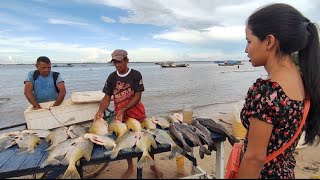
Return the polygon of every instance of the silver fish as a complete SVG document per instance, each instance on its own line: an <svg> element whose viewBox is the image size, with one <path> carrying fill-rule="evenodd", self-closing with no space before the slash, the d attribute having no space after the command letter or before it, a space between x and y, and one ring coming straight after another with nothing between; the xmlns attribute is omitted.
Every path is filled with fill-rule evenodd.
<svg viewBox="0 0 320 180"><path fill-rule="evenodd" d="M182 133L183 137L189 140L195 145L196 145L200 146L199 153L201 159L205 158L204 157L204 154L209 155L211 155L211 153L208 149L203 146L201 141L196 133L194 132L188 127L190 125L178 123L173 123L173 125L177 127L178 130Z"/></svg>
<svg viewBox="0 0 320 180"><path fill-rule="evenodd" d="M198 130L201 131L201 135L200 133L197 133L198 131L195 132L199 135L200 134L201 138L205 141L208 146L209 151L213 151L211 150L217 151L217 147L216 149L213 139L212 141L211 133L206 127L200 124L197 120L193 120L192 125L193 126Z"/></svg>
<svg viewBox="0 0 320 180"><path fill-rule="evenodd" d="M93 148L93 143L90 141L89 140L85 140L81 137L79 137L79 140L76 146L69 150L62 162L63 165L68 165L68 167L63 176L63 179L80 179L80 176L76 168L76 165L79 165L80 161L79 160L83 157L88 161L90 161Z"/></svg>
<svg viewBox="0 0 320 180"><path fill-rule="evenodd" d="M124 135L120 137L116 140L117 146L112 150L110 158L113 159L117 157L120 150L124 149L131 148L135 145L137 141L140 137L141 136L141 132L128 132L124 134Z"/></svg>
<svg viewBox="0 0 320 180"><path fill-rule="evenodd" d="M177 128L174 124L170 124L169 129L170 132L173 137L181 142L183 146L182 148L186 151L189 152L191 152L191 148L186 142L184 138L182 133L180 131L179 132Z"/></svg>
<svg viewBox="0 0 320 180"><path fill-rule="evenodd" d="M36 129L27 129L20 132L22 133L26 133L33 134L39 137L40 138L46 138L51 132L50 130Z"/></svg>
<svg viewBox="0 0 320 180"><path fill-rule="evenodd" d="M156 130L148 130L148 132L149 132L155 136L155 139L158 143L163 144L169 144L171 147L171 156L170 154L169 159L171 159L175 157L177 152L179 152L181 153L179 146L175 143L171 136L169 135L167 131L159 129L154 129Z"/></svg>
<svg viewBox="0 0 320 180"><path fill-rule="evenodd" d="M45 161L41 164L40 168L43 168L48 165L57 165L61 163L58 159L60 159L60 157L63 157L62 160L64 157L70 149L72 149L77 143L78 140L79 142L79 138L75 138L73 139L68 139L62 142L55 147L49 154L49 155Z"/></svg>
<svg viewBox="0 0 320 180"><path fill-rule="evenodd" d="M67 133L68 128L66 127L61 127L56 129L55 129L45 138L48 143L50 142L51 145L45 150L48 151L53 150L58 144L64 141L69 137Z"/></svg>
<svg viewBox="0 0 320 180"><path fill-rule="evenodd" d="M1 133L0 136L0 151L1 151L10 147L16 144L16 141L15 141L20 135L21 134L20 131L11 131L13 132L9 132Z"/></svg>
<svg viewBox="0 0 320 180"><path fill-rule="evenodd" d="M72 125L68 128L67 132L68 136L73 139L73 138L82 137L83 137L83 136L87 131L87 129L86 128L81 126L82 125Z"/></svg>
<svg viewBox="0 0 320 180"><path fill-rule="evenodd" d="M230 144L232 145L237 142L239 142L239 140L234 136L230 134L226 128L222 125L218 123L216 123L211 119L200 118L196 118L197 121L199 121L199 123L206 127L212 132L219 133L219 134L227 136L227 138Z"/></svg>
<svg viewBox="0 0 320 180"><path fill-rule="evenodd" d="M19 149L23 151L24 152L31 153L29 154L34 153L34 151L38 144L41 144L41 139L35 135L34 134L30 134L26 133L25 134L21 134L17 140L16 138L16 142L19 147Z"/></svg>
<svg viewBox="0 0 320 180"><path fill-rule="evenodd" d="M140 160L139 161L137 165L139 169L143 167L143 165L147 165L154 166L155 162L154 161L150 155L149 152L152 145L153 148L157 148L157 145L155 140L152 134L151 134L147 131L143 131L141 135L140 139L137 140L136 145L136 150L137 152L142 151L143 153Z"/></svg>

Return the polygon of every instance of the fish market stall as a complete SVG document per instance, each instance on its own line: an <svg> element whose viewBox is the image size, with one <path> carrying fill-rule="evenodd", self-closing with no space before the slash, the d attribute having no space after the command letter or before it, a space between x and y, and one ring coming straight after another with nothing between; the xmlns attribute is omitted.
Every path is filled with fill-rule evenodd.
<svg viewBox="0 0 320 180"><path fill-rule="evenodd" d="M35 150L34 154L23 154L19 153L17 145L4 151L0 152L0 178L6 178L17 177L26 175L30 175L38 173L43 173L53 171L65 171L67 167L66 165L51 165L44 168L40 168L40 166L45 160L49 154L45 150L50 145L43 139L42 142ZM84 158L80 161L80 165L77 168L82 178L83 178L83 167L89 165L97 164L101 163L121 160L129 158L133 158L137 157L139 162L139 156L141 158L142 152L136 153L133 148L132 151L120 152L118 156L114 159L111 159L110 156L105 156L106 149L101 146L94 145L91 160L87 162ZM218 134L213 135L213 140L218 144L217 147L216 157L217 177L215 178L223 178L224 172L223 142L224 142L226 138ZM158 145L157 149L152 149L150 154L156 154L165 152L169 152L171 150L170 145ZM184 154L188 159L192 161L194 166L198 166L197 165L196 159L192 156L188 154ZM137 168L137 178L140 179L142 178L142 168Z"/></svg>
<svg viewBox="0 0 320 180"><path fill-rule="evenodd" d="M75 125L68 127L62 127L52 130L28 130L3 134L0 133L0 140L9 144L0 151L0 178L6 178L19 177L27 175L34 175L38 173L45 173L47 178L55 178L54 174L64 174L64 177L68 177L68 172L72 163L76 168L74 174L80 175L74 177L85 178L84 172L85 166L94 165L116 161L131 158L137 158L137 178L141 180L143 173L143 167L147 164L143 164L142 159L157 154L171 151L173 156L175 148L183 150L178 152L192 162L194 173L190 178L196 178L211 177L198 166L195 156L195 147L200 146L199 154L202 159L206 155L211 155L211 151L215 151L216 157L216 167L216 178L223 179L224 171L224 143L227 139L231 144L235 140L216 123L210 119L196 119L194 126L189 125L178 122L170 122L169 127L164 128L159 125L165 126L160 117L157 120L153 119L141 123L136 123L134 119L122 124L111 124L107 124L103 119L94 121L90 127L81 130ZM31 142L39 145L29 149L28 146L28 153L21 153L21 148L18 139L24 138L24 134L29 136L33 134L43 139L39 140L36 136ZM210 133L210 143L207 138L200 141L193 131L205 137L199 130L201 127L199 122L210 129L215 131ZM65 152L63 161L56 163L56 158L50 158L56 149L69 149ZM164 134L172 136L172 142L163 143ZM78 146L85 150L81 150L82 155L77 159L73 159L72 155L79 153ZM53 139L54 133L59 134L60 142ZM75 144L72 149L68 146L62 145L69 142ZM120 125L132 130L130 131L122 131ZM207 143L208 148L204 147L203 142ZM78 139L71 134L79 135ZM102 136L105 140L98 139ZM75 165L79 158L79 164ZM106 127L103 129L98 129L101 127ZM191 132L189 128L194 128ZM63 162L69 160L67 164ZM79 145L82 143L87 145Z"/></svg>

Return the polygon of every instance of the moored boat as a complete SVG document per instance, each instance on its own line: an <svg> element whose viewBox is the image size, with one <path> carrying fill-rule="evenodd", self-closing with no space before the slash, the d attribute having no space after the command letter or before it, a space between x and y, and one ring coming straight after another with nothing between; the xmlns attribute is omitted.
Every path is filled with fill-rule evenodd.
<svg viewBox="0 0 320 180"><path fill-rule="evenodd" d="M160 66L163 68L171 68L182 67L186 67L190 65L188 64L183 63L179 64L175 64L174 62L167 63L169 62L164 62L166 63L160 63Z"/></svg>

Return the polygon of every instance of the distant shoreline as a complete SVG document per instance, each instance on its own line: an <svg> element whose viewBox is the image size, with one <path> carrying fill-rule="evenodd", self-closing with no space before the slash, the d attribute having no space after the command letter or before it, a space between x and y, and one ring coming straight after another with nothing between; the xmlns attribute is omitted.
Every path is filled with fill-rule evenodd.
<svg viewBox="0 0 320 180"><path fill-rule="evenodd" d="M59 62L54 62L54 63L52 62L51 64L111 64L111 62L63 62L65 63ZM180 62L197 63L205 63L203 62L212 63L218 63L222 61L220 60L216 60L214 61L174 61L176 62ZM33 65L36 63L0 63L0 65ZM159 61L140 61L142 62L138 61L140 62L128 62L131 63L152 63L161 62ZM248 62L248 60L240 60L243 62Z"/></svg>

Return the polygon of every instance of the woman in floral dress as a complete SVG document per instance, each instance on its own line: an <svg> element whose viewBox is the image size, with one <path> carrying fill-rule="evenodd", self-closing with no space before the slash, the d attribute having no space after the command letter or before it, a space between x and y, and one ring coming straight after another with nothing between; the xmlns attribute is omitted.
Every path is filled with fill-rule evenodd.
<svg viewBox="0 0 320 180"><path fill-rule="evenodd" d="M316 26L312 23L297 10L287 4L275 3L256 10L247 20L246 33L247 45L245 50L253 67L264 66L268 76L266 79L259 78L248 90L244 106L241 112L241 119L243 124L248 131L244 143L244 153L241 163L238 178L257 178L280 179L295 178L294 170L296 163L293 154L301 135L301 131L295 142L281 154L267 163L265 163L267 156L278 150L292 138L297 131L302 120L306 99L310 99L311 104L306 123L303 128L306 132L305 142L310 145L319 143L320 127L320 58L319 39ZM298 52L298 66L294 63L292 54Z"/></svg>

